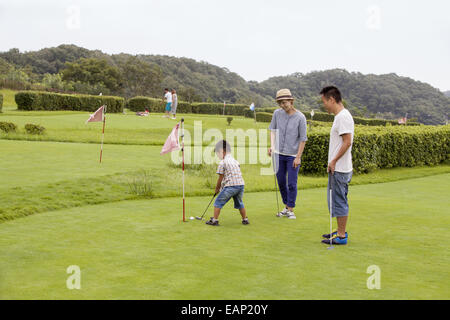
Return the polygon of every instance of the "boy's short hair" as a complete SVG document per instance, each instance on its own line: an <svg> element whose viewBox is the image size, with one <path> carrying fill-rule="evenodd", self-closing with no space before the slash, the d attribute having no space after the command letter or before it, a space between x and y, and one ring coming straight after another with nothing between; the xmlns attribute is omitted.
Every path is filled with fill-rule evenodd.
<svg viewBox="0 0 450 320"><path fill-rule="evenodd" d="M326 86L328 87L324 87L321 91L320 94L324 96L327 100L331 98L329 97L333 97L337 104L338 103L342 101L342 99L341 94L338 88L334 86Z"/></svg>
<svg viewBox="0 0 450 320"><path fill-rule="evenodd" d="M164 91L169 91L169 89L167 88L165 88Z"/></svg>
<svg viewBox="0 0 450 320"><path fill-rule="evenodd" d="M215 152L217 153L222 150L225 150L226 153L231 153L231 147L229 143L225 140L222 140L218 142L215 147Z"/></svg>

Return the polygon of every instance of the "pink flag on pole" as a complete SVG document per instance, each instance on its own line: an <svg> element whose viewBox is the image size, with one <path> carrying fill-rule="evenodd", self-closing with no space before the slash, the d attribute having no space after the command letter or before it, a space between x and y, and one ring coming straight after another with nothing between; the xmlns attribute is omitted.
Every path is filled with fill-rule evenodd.
<svg viewBox="0 0 450 320"><path fill-rule="evenodd" d="M100 108L95 111L95 113L91 114L89 119L86 122L86 123L91 122L99 122L103 121L103 112L104 106L101 106Z"/></svg>
<svg viewBox="0 0 450 320"><path fill-rule="evenodd" d="M180 148L180 147L178 139L178 136L179 122L172 130L171 134L168 137L159 155L163 155L170 152L181 149Z"/></svg>

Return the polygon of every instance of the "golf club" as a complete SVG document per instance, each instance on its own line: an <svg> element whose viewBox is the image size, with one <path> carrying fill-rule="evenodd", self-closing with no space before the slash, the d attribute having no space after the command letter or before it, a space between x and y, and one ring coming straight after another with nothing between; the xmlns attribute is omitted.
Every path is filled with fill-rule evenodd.
<svg viewBox="0 0 450 320"><path fill-rule="evenodd" d="M277 213L278 215L280 211L279 207L278 194L277 182L276 173L275 166L274 155L272 151L272 163L274 171L274 180L275 188L276 194L275 192L276 197L277 207Z"/></svg>
<svg viewBox="0 0 450 320"><path fill-rule="evenodd" d="M201 217L196 216L195 219L199 220L203 220L203 218L206 212L214 199L217 194L218 193L215 193L212 198L204 212Z"/></svg>
<svg viewBox="0 0 450 320"><path fill-rule="evenodd" d="M332 242L332 209L332 193L331 182L330 182L329 201L330 201L329 205L330 209L330 242L330 246L326 248L329 250L333 249Z"/></svg>

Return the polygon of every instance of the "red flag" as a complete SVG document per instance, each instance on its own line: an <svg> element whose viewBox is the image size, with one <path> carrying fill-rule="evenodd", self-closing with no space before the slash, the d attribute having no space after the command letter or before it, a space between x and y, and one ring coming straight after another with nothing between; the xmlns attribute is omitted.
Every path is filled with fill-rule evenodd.
<svg viewBox="0 0 450 320"><path fill-rule="evenodd" d="M103 114L104 106L101 106L100 108L95 111L95 113L91 114L89 119L86 122L86 123L91 122L99 122L103 121Z"/></svg>
<svg viewBox="0 0 450 320"><path fill-rule="evenodd" d="M159 155L163 155L170 152L181 149L180 148L180 147L178 139L178 136L179 122L173 129L171 133L168 137Z"/></svg>

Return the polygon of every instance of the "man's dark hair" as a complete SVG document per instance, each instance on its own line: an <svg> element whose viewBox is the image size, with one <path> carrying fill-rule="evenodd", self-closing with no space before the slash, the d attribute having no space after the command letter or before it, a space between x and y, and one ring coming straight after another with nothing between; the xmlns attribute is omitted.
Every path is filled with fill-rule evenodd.
<svg viewBox="0 0 450 320"><path fill-rule="evenodd" d="M215 152L217 153L222 150L226 150L225 151L227 154L231 152L231 147L229 143L225 140L222 140L218 142L215 147Z"/></svg>
<svg viewBox="0 0 450 320"><path fill-rule="evenodd" d="M169 91L169 89L167 88L165 88L164 91Z"/></svg>
<svg viewBox="0 0 450 320"><path fill-rule="evenodd" d="M340 103L342 100L341 94L338 88L334 86L327 86L321 90L320 94L324 96L327 100L331 97L333 97L336 102L336 103Z"/></svg>

